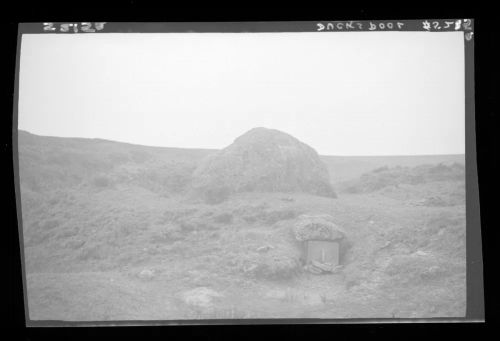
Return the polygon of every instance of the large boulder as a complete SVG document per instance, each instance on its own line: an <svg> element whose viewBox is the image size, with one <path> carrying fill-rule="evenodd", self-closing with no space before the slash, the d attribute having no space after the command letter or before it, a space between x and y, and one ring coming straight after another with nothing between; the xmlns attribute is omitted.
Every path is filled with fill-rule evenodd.
<svg viewBox="0 0 500 341"><path fill-rule="evenodd" d="M274 129L254 128L236 139L232 144L207 158L195 171L193 175L193 190L213 196L222 197L239 192L302 192L322 196L337 197L330 183L329 173L326 165L322 162L314 149L288 134Z"/></svg>

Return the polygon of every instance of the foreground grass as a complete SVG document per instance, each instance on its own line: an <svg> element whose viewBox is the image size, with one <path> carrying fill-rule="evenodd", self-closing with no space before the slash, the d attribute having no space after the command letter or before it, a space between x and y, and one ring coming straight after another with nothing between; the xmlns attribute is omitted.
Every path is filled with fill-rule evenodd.
<svg viewBox="0 0 500 341"><path fill-rule="evenodd" d="M95 320L315 317L327 318L358 317L452 317L465 315L465 206L435 207L415 206L413 201L440 186L402 188L411 196L404 200L394 193L344 194L338 200L297 194L242 194L218 205L209 205L191 199L163 198L139 188L111 189L93 193L70 193L75 203L69 204L62 200L49 211L40 212L39 221L61 222L50 228L27 224L26 243L27 278L31 319ZM301 251L290 232L295 217L303 213L330 213L347 232L351 246L343 258L344 269L336 275L316 276L299 271L292 276L281 278L261 278L245 271L248 265L285 254L292 257L299 257ZM208 287L222 294L208 309L189 305L180 298L184 291L199 287ZM274 248L266 255L256 251L262 245L270 245ZM48 236L38 241L41 228ZM144 271L151 275L143 278Z"/></svg>

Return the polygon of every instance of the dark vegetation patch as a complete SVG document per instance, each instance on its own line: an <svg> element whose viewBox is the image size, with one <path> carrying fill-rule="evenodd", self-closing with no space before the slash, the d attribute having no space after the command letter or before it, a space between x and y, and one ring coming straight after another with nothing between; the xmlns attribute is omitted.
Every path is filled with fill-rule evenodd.
<svg viewBox="0 0 500 341"><path fill-rule="evenodd" d="M258 279L271 280L288 280L300 274L301 268L299 261L295 258L288 256L262 256L248 264L243 268L243 272Z"/></svg>
<svg viewBox="0 0 500 341"><path fill-rule="evenodd" d="M465 215L455 216L451 216L448 214L443 213L436 216L426 219L420 225L404 226L397 227L390 229L386 232L387 239L391 246L403 245L411 252L416 252L420 250L426 250L440 254L444 252L453 252L457 258L465 257Z"/></svg>
<svg viewBox="0 0 500 341"><path fill-rule="evenodd" d="M412 255L397 255L393 257L385 268L385 274L389 276L389 280L384 284L393 286L397 285L420 284L435 281L454 273L457 273L457 266L432 255Z"/></svg>
<svg viewBox="0 0 500 341"><path fill-rule="evenodd" d="M250 224L258 223L268 225L272 225L280 221L294 219L303 213L303 209L294 205L289 207L275 207L264 202L256 205L242 205L234 209L233 208L233 213L247 223Z"/></svg>
<svg viewBox="0 0 500 341"><path fill-rule="evenodd" d="M94 177L92 181L92 185L98 188L106 188L111 186L112 182L110 178L104 175L101 175Z"/></svg>
<svg viewBox="0 0 500 341"><path fill-rule="evenodd" d="M139 163L140 164L144 163L152 158L152 155L149 153L145 151L137 150L134 150L130 151L130 157L135 163Z"/></svg>
<svg viewBox="0 0 500 341"><path fill-rule="evenodd" d="M296 218L300 213L299 211L292 209L279 209L277 210L267 210L263 212L260 213L256 216L257 220L263 221L265 223L270 225L274 224L279 221L284 220L288 220Z"/></svg>
<svg viewBox="0 0 500 341"><path fill-rule="evenodd" d="M390 167L384 166L362 175L359 179L342 183L340 187L344 192L351 193L368 193L380 190L390 186L397 187L404 184L413 185L418 185L438 181L465 181L465 168L463 164L458 163L454 163L450 165L441 164L435 165L424 165L413 167Z"/></svg>
<svg viewBox="0 0 500 341"><path fill-rule="evenodd" d="M183 163L170 163L164 165L140 170L129 175L129 183L139 186L159 194L175 194L182 193L190 183L194 166L195 165Z"/></svg>
<svg viewBox="0 0 500 341"><path fill-rule="evenodd" d="M213 219L216 223L227 224L232 222L233 220L233 215L229 213L223 213L213 217Z"/></svg>
<svg viewBox="0 0 500 341"><path fill-rule="evenodd" d="M214 187L207 188L207 189L200 193L205 203L212 205L220 204L221 203L227 200L230 196L231 192L229 188L224 186L214 186Z"/></svg>

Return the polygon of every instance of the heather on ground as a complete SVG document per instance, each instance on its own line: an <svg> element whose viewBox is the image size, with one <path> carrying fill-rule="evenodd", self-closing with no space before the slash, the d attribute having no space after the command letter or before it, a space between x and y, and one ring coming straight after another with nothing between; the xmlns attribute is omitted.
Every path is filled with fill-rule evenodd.
<svg viewBox="0 0 500 341"><path fill-rule="evenodd" d="M214 187L197 196L192 190L202 165L219 153L213 150L148 147L102 140L43 137L19 131L20 198L22 205L22 235L30 318L49 320L99 320L312 317L333 318L404 317L464 317L466 307L465 234L465 180L464 155L382 157L351 157L317 156L326 167L318 166L317 172L330 182L324 188L335 191L335 196L297 189L301 184L288 190L282 187L272 191L229 191ZM334 272L316 275L305 270L301 261L303 247L295 237L293 228L301 215L328 215L345 232L346 244L340 259L341 268ZM307 172L301 168L293 168L300 175Z"/></svg>

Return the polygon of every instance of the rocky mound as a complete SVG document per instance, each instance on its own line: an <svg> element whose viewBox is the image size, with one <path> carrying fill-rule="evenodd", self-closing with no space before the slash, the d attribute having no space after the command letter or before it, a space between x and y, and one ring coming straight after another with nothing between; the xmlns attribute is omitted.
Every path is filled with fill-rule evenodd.
<svg viewBox="0 0 500 341"><path fill-rule="evenodd" d="M236 139L232 144L208 158L196 169L193 175L193 188L204 193L225 192L229 194L240 192L301 192L330 197L337 197L330 183L328 169L323 163L314 149L288 134L273 129L259 128L254 128Z"/></svg>
<svg viewBox="0 0 500 341"><path fill-rule="evenodd" d="M295 237L298 241L315 240L339 240L345 238L345 233L333 222L333 218L328 215L300 215L294 229Z"/></svg>

